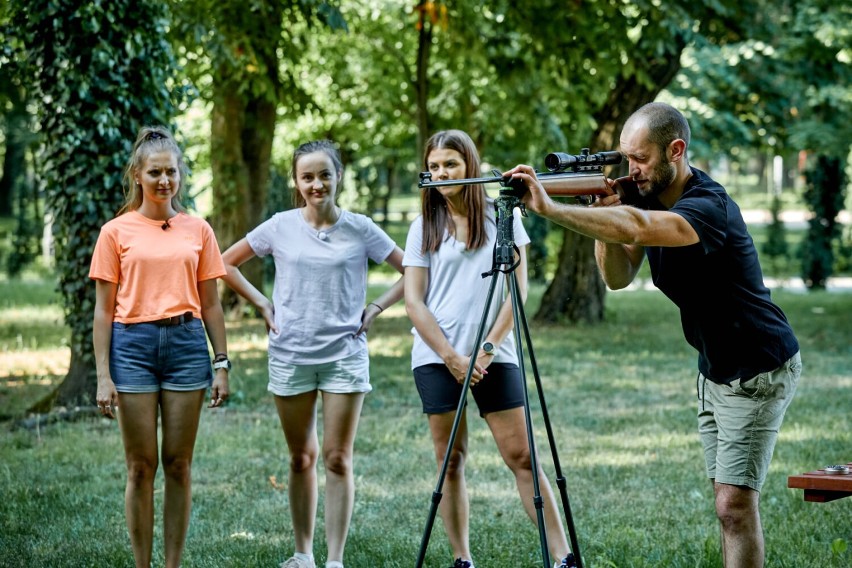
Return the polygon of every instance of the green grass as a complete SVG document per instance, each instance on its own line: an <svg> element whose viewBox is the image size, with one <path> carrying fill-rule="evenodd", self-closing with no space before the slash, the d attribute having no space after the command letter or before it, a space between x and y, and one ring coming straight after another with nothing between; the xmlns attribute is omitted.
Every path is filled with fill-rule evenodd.
<svg viewBox="0 0 852 568"><path fill-rule="evenodd" d="M683 341L675 308L658 292L620 292L607 295L607 322L598 326L532 325L534 346L581 547L589 567L720 567L717 526L695 426L695 355ZM117 424L93 418L32 431L5 427L0 442L0 476L4 489L0 507L0 567L133 566L123 514L124 465ZM233 400L223 410L204 410L193 473L194 505L184 565L194 567L275 566L291 553L293 541L285 488L288 465L282 434L266 386L264 333L260 321L229 322L229 341L236 366L232 375ZM786 488L786 476L852 459L849 414L852 392L852 294L773 294L787 313L801 341L805 370L796 399L788 413L762 498L762 512L767 544L767 567L849 566L852 552L832 552L833 542L852 544L852 498L825 504L803 502L801 491ZM347 568L414 566L437 477L430 439L409 369L410 325L400 304L385 311L370 333L373 391L367 398L356 444L356 505L346 553ZM472 412L470 422L470 457L467 470L471 500L471 542L478 565L505 568L541 566L538 533L523 513L508 469L502 464L486 426ZM67 355L66 334L57 323L62 311L50 304L52 283L29 283L32 294L0 305L0 415L15 416L65 372L55 354ZM446 567L452 561L439 517L434 526L425 567ZM553 466L534 390L532 408L541 459L552 480ZM162 478L157 479L156 566L162 566ZM324 560L322 502L314 552ZM542 290L534 288L527 310L531 318ZM0 298L16 295L7 282L0 282ZM371 298L382 291L374 285Z"/></svg>

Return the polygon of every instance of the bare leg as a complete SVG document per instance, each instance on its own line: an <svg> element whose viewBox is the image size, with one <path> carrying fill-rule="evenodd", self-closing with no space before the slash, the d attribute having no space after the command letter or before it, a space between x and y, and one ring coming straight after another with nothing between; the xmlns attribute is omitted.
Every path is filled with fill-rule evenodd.
<svg viewBox="0 0 852 568"><path fill-rule="evenodd" d="M185 392L161 391L162 423L162 460L165 484L163 516L164 520L164 532L165 564L166 568L176 568L180 566L190 519L191 507L191 468L194 449L200 418L200 413L206 391L202 390Z"/></svg>
<svg viewBox="0 0 852 568"><path fill-rule="evenodd" d="M354 504L354 475L352 466L355 436L364 399L364 393L336 394L323 392L323 459L326 471L325 520L328 551L327 561L342 560Z"/></svg>
<svg viewBox="0 0 852 568"><path fill-rule="evenodd" d="M294 529L295 551L312 555L318 495L316 467L318 455L318 440L316 430L316 410L317 390L302 394L285 397L275 395L275 401L290 456L290 467L288 489L291 517Z"/></svg>
<svg viewBox="0 0 852 568"><path fill-rule="evenodd" d="M151 563L153 536L153 484L158 465L157 444L157 421L159 393L119 393L119 402L120 412L117 413L123 441L127 471L127 479L125 493L125 513L128 530L135 561L137 568L149 568Z"/></svg>
<svg viewBox="0 0 852 568"><path fill-rule="evenodd" d="M720 523L723 559L725 568L761 568L764 564L764 541L759 511L759 492L747 487L718 483L714 483L716 512Z"/></svg>
<svg viewBox="0 0 852 568"><path fill-rule="evenodd" d="M439 511L441 515L454 557L466 559L471 559L469 540L469 502L466 486L464 468L467 452L467 438L466 415L461 418L448 466L442 492L443 496L439 506ZM456 412L432 414L428 416L434 449L439 468L443 464Z"/></svg>
<svg viewBox="0 0 852 568"><path fill-rule="evenodd" d="M534 500L534 491L533 474L525 421L524 408L519 408L489 413L485 417L503 459L514 475L519 493L526 512L533 522L538 524ZM551 555L554 560L560 560L566 556L570 550L557 505L550 483L539 466L539 487L543 504L543 511L547 540Z"/></svg>

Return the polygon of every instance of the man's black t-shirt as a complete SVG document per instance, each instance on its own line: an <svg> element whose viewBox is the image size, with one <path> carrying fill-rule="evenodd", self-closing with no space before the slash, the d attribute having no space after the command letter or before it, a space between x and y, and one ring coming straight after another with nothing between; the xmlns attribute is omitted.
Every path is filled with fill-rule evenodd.
<svg viewBox="0 0 852 568"><path fill-rule="evenodd" d="M679 307L685 339L699 352L698 366L701 373L714 382L726 384L738 378L746 379L778 367L798 351L798 342L782 310L771 301L770 293L764 284L757 253L738 206L728 195L722 186L698 169L692 168L692 176L687 182L682 195L670 210L686 219L699 236L700 243L683 247L646 247L654 284Z"/></svg>

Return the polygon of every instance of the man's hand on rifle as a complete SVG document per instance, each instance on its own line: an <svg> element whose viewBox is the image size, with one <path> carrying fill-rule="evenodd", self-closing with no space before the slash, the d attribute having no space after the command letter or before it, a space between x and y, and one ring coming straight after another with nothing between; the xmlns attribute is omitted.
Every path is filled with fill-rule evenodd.
<svg viewBox="0 0 852 568"><path fill-rule="evenodd" d="M521 180L529 191L521 198L527 209L539 215L546 216L544 212L548 210L553 204L552 200L545 191L537 177L534 169L527 165L521 164L503 174L510 177Z"/></svg>

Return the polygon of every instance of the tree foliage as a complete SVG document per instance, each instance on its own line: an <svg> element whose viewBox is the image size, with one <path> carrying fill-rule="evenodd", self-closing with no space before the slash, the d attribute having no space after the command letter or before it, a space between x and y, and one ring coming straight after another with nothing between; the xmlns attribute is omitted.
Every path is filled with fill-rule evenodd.
<svg viewBox="0 0 852 568"><path fill-rule="evenodd" d="M288 107L303 108L311 98L300 86L293 70L304 50L304 42L315 24L320 23L336 28L344 28L345 24L336 8L331 3L315 0L290 0L286 2L186 0L172 2L176 15L173 36L189 73L203 98L211 104L210 152L213 178L213 204L211 222L221 245L226 247L234 243L262 221L265 215L274 135L279 112ZM246 277L261 290L263 285L263 270L260 261L252 261L243 268ZM226 291L223 302L226 307L234 307L240 300L230 291Z"/></svg>
<svg viewBox="0 0 852 568"><path fill-rule="evenodd" d="M76 0L11 0L18 60L27 65L32 79L31 87L38 103L41 145L37 160L38 181L47 197L47 207L52 217L56 251L56 264L67 323L71 329L71 363L69 373L56 394L58 404L73 404L93 399L96 385L92 345L92 318L94 303L94 286L87 276L92 252L101 225L114 216L123 200L120 178L138 129L145 124L169 124L175 110L175 62L166 35L169 17L164 4L154 0L112 0L108 2L88 2Z"/></svg>
<svg viewBox="0 0 852 568"><path fill-rule="evenodd" d="M359 208L368 212L385 207L392 191L415 191L424 137L441 128L461 128L472 134L487 165L505 170L522 161L539 166L547 152L615 149L623 121L639 106L662 95L684 109L693 127L692 153L703 157L738 146L791 152L801 149L830 158L847 158L851 126L849 5L821 0L661 2L657 0L497 0L487 3L473 1L357 0L289 0L285 2L189 0L155 1L11 0L4 6L13 19L3 48L28 69L29 93L37 103L43 146L36 165L56 226L58 271L72 339L72 375L89 376L92 288L85 274L98 228L118 208L120 172L136 129L146 122L170 122L185 85L175 74L174 44L185 73L211 111L210 141L214 199L211 219L225 247L263 219L272 165L292 147L308 138L331 137L340 144ZM542 318L597 321L604 316L604 290L596 271L589 239L565 234L540 314ZM834 203L813 191L813 203ZM272 178L283 188L280 170ZM544 264L532 255L533 268Z"/></svg>

